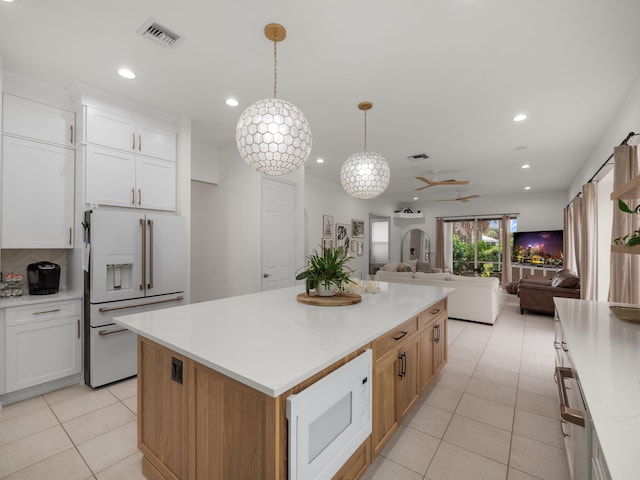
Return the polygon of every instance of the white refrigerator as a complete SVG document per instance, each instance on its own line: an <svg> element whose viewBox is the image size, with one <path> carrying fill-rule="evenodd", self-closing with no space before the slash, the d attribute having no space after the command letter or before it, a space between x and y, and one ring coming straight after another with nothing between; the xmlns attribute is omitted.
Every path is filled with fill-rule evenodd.
<svg viewBox="0 0 640 480"><path fill-rule="evenodd" d="M95 209L85 212L85 241L89 246L88 270L85 274L85 382L93 388L137 374L137 335L113 323L113 317L172 307L183 304L186 279L186 225L184 217L168 214L133 211Z"/></svg>

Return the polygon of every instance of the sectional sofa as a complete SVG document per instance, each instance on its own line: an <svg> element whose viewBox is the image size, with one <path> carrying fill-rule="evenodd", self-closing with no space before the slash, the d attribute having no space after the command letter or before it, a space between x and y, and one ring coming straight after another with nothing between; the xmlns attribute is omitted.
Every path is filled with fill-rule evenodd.
<svg viewBox="0 0 640 480"><path fill-rule="evenodd" d="M491 277L469 277L440 272L434 273L429 273L417 271L392 271L382 268L376 274L376 281L436 286L456 289L448 298L448 317L452 318L477 322L487 324L493 324L499 312L499 292L500 288L498 279Z"/></svg>

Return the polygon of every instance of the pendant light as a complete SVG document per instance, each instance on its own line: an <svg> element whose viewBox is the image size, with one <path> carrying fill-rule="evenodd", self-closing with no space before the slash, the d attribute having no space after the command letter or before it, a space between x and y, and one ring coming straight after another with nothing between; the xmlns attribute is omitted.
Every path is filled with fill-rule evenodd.
<svg viewBox="0 0 640 480"><path fill-rule="evenodd" d="M364 112L364 150L350 156L341 167L341 184L346 193L356 198L363 199L371 199L376 197L385 191L388 186L390 179L390 169L388 164L384 157L376 153L367 151L367 131L366 114L374 105L370 102L361 102L357 107Z"/></svg>
<svg viewBox="0 0 640 480"><path fill-rule="evenodd" d="M274 83L273 98L268 98L254 102L241 115L236 128L236 139L238 151L243 159L258 172L275 176L288 174L298 169L304 164L310 153L312 140L310 127L303 113L294 105L284 100L277 98L277 43L285 39L286 31L282 25L272 23L265 26L264 35L274 43Z"/></svg>

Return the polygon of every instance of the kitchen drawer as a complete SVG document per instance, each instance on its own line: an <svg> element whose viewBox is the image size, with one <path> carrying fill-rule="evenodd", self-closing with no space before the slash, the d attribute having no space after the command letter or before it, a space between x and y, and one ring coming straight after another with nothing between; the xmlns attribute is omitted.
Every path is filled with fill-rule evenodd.
<svg viewBox="0 0 640 480"><path fill-rule="evenodd" d="M79 316L81 313L81 299L71 300L54 302L50 302L6 308L5 315L6 327L13 326L72 316Z"/></svg>
<svg viewBox="0 0 640 480"><path fill-rule="evenodd" d="M406 321L375 340L372 342L373 348L374 358L377 359L381 357L390 350L402 344L404 340L406 340L418 331L418 317L416 316Z"/></svg>
<svg viewBox="0 0 640 480"><path fill-rule="evenodd" d="M438 316L446 312L446 299L444 299L439 302L431 306L419 314L419 329L422 330Z"/></svg>

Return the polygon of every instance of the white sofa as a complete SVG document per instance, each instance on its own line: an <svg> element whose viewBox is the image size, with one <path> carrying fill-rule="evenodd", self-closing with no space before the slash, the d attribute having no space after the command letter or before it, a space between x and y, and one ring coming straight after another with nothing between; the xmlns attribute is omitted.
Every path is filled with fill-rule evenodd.
<svg viewBox="0 0 640 480"><path fill-rule="evenodd" d="M493 325L499 312L499 282L497 278L489 277L472 277L462 276L445 273L434 273L386 271L382 269L376 273L376 281L436 286L456 289L448 296L448 317Z"/></svg>

